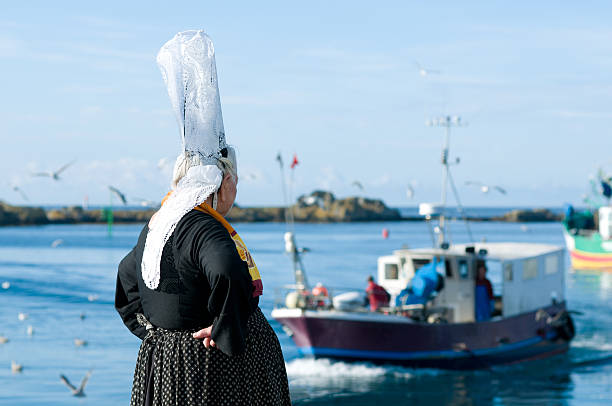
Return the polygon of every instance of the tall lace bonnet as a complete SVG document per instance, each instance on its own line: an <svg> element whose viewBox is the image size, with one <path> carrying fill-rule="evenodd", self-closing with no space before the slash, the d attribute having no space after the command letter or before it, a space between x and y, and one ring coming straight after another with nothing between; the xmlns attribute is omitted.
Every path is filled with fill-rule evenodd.
<svg viewBox="0 0 612 406"><path fill-rule="evenodd" d="M179 127L182 143L182 151L177 158L175 168L184 163L195 155L199 155L201 165L191 166L162 206L150 221L141 266L142 276L145 283L151 289L157 288L160 278L160 262L164 246L182 217L217 191L222 181L223 175L217 164L219 158L227 151L218 86L213 41L201 30L191 30L178 33L160 49L157 59Z"/></svg>

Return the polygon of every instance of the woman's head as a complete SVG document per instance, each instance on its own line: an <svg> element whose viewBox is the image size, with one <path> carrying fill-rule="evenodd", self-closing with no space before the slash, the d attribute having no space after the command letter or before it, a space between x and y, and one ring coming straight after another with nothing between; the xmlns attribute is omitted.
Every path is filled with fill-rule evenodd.
<svg viewBox="0 0 612 406"><path fill-rule="evenodd" d="M217 167L221 170L223 178L222 182L213 199L217 210L220 214L225 215L229 212L234 202L236 196L237 174L237 165L236 154L234 148L228 146L221 151L221 157L217 162ZM180 181L192 166L204 165L201 155L197 153L192 153L186 152L178 157L175 164L173 173L172 188L175 189Z"/></svg>
<svg viewBox="0 0 612 406"><path fill-rule="evenodd" d="M177 185L191 167L200 165L204 165L201 155L197 153L185 152L178 157L175 163L174 170L173 169L172 189L176 189ZM228 173L237 181L237 165L236 156L234 148L227 146L222 152L222 157L217 161L217 165L222 172L224 178Z"/></svg>

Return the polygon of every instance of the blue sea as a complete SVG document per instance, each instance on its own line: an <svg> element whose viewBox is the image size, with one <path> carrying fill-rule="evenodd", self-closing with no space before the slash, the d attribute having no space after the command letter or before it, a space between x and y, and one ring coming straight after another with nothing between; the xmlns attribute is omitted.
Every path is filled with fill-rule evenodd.
<svg viewBox="0 0 612 406"><path fill-rule="evenodd" d="M129 404L132 375L140 342L122 324L113 307L117 264L136 242L141 225L115 225L110 236L105 225L55 225L36 227L0 227L0 282L9 282L0 289L0 334L10 341L0 345L0 405L108 405ZM577 333L568 354L545 360L475 372L457 372L425 370L300 358L296 347L274 320L269 320L279 337L284 353L294 404L325 405L371 405L381 401L389 404L468 405L612 405L612 273L571 271L567 257L567 295L569 308L584 313L575 317ZM301 224L295 226L298 244L310 249L303 260L311 284L320 281L329 286L363 289L367 275L376 274L376 258L402 246L417 247L430 245L430 237L425 223ZM293 281L290 259L283 252L284 224L235 224L252 253L264 279L263 311L270 318L276 289ZM487 222L470 224L475 240L537 242L563 245L562 226L555 223L516 224ZM87 370L93 370L83 398L74 398L58 376L63 373L77 386ZM462 222L450 222L453 242L467 242L467 234ZM11 372L11 361L23 365L23 372L15 374ZM381 237L383 227L391 231L388 240ZM87 346L75 346L74 339L86 340ZM18 318L19 312L28 316L23 321ZM34 331L28 336L28 325Z"/></svg>

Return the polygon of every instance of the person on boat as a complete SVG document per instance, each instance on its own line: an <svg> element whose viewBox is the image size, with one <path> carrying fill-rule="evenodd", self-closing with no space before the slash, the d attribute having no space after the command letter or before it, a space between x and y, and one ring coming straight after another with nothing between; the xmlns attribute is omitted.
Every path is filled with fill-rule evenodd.
<svg viewBox="0 0 612 406"><path fill-rule="evenodd" d="M291 405L284 360L278 338L258 306L263 287L257 267L242 239L225 219L236 198L237 172L235 151L225 141L212 40L202 31L180 32L162 47L157 58L179 123L183 149L176 161L171 191L164 200L161 207L144 227L135 246L119 264L115 298L115 307L128 329L142 340L135 370L130 405Z"/></svg>
<svg viewBox="0 0 612 406"><path fill-rule="evenodd" d="M319 281L312 290L312 294L315 301L317 307L324 307L328 305L329 298L329 294L327 288Z"/></svg>
<svg viewBox="0 0 612 406"><path fill-rule="evenodd" d="M368 284L366 290L366 295L369 306L371 311L377 311L381 307L385 307L389 305L390 298L390 294L381 286L375 283L373 276L369 276L367 280Z"/></svg>
<svg viewBox="0 0 612 406"><path fill-rule="evenodd" d="M494 306L494 296L491 282L486 278L487 268L484 261L478 261L477 266L477 276L476 281L475 302L476 320L478 321L482 321L490 319Z"/></svg>

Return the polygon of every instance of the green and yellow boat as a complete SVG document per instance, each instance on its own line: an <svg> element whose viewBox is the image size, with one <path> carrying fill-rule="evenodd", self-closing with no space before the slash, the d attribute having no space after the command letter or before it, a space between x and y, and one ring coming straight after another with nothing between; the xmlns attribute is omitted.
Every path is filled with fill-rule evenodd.
<svg viewBox="0 0 612 406"><path fill-rule="evenodd" d="M568 205L564 221L566 244L571 257L572 267L579 270L599 270L612 271L612 206L600 206L596 212L586 210L579 212L574 211L573 207Z"/></svg>

